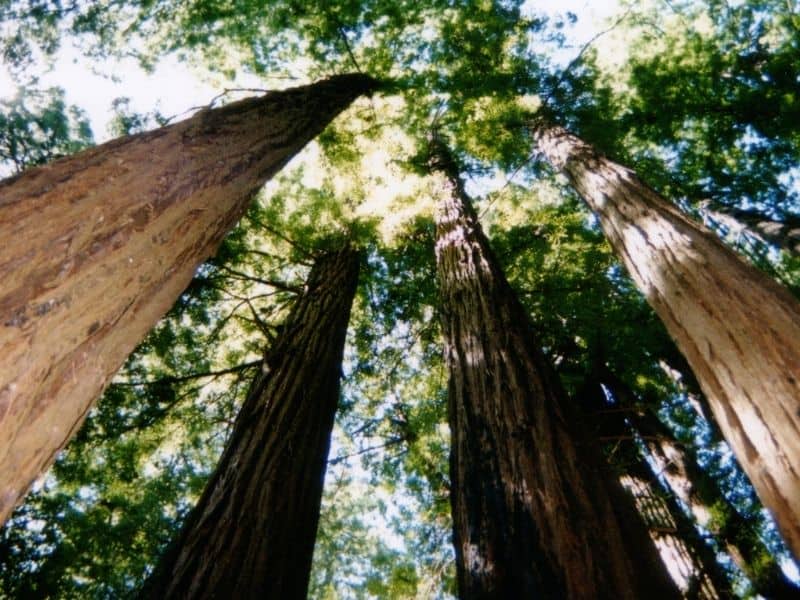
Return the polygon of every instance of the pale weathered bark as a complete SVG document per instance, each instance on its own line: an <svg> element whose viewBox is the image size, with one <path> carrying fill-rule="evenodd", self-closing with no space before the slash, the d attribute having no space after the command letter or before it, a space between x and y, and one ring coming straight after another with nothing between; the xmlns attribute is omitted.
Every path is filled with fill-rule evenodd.
<svg viewBox="0 0 800 600"><path fill-rule="evenodd" d="M536 344L532 324L504 276L477 221L445 148L434 142L431 169L443 172L436 220L437 230L436 253L445 354L450 373L449 396L451 498L459 592L461 598L677 598L677 590L664 570L629 497L600 464L596 450L577 423L556 378Z"/></svg>
<svg viewBox="0 0 800 600"><path fill-rule="evenodd" d="M538 148L556 170L562 171L598 218L609 241L687 359L709 401L723 433L765 505L771 511L786 542L796 557L800 556L800 303L786 290L742 260L703 227L692 221L643 183L629 170L600 155L589 145L562 128L539 122L533 128Z"/></svg>
<svg viewBox="0 0 800 600"><path fill-rule="evenodd" d="M344 75L314 84L237 102L221 108L203 111L186 121L143 134L125 137L0 182L0 276L3 282L0 302L0 523L5 519L33 481L51 462L82 421L93 402L132 349L171 305L188 283L199 263L213 254L227 231L237 222L255 192L354 98L375 89L376 81L361 75Z"/></svg>
<svg viewBox="0 0 800 600"><path fill-rule="evenodd" d="M321 500L326 461L339 394L342 357L350 311L358 277L359 255L350 248L318 258L309 276L305 293L298 299L279 338L264 359L264 373L256 377L240 412L221 460L177 539L165 554L140 597L162 600L168 598L272 598L301 599L306 597Z"/></svg>

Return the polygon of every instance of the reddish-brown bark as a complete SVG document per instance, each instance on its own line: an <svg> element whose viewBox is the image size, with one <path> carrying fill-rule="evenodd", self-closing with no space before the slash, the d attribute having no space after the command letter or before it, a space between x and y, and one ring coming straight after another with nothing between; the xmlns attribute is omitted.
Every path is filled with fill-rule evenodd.
<svg viewBox="0 0 800 600"><path fill-rule="evenodd" d="M170 306L189 282L198 264L213 254L227 231L235 224L255 192L299 150L357 97L374 89L377 83L364 75L343 75L314 84L237 102L221 108L202 111L188 120L144 134L125 137L0 182L0 275L3 281L0 306L0 523L5 519L33 481L50 463L83 420L92 403L133 348Z"/></svg>
<svg viewBox="0 0 800 600"><path fill-rule="evenodd" d="M242 407L222 458L184 527L146 585L142 597L161 600L168 598L275 598L300 599L306 597L332 427L339 396L339 384L345 336L358 275L359 253L347 249L318 258L309 276L305 293L298 299L279 338L264 359L264 373L257 376Z"/></svg>
<svg viewBox="0 0 800 600"><path fill-rule="evenodd" d="M538 347L530 320L503 275L457 177L457 170L445 149L435 142L432 169L443 173L436 219L437 230L436 257L446 361L449 368L449 419L452 438L450 463L452 507L459 592L462 598L676 598L677 590L667 575L630 500L620 486L601 466L594 448L580 428L555 377Z"/></svg>
<svg viewBox="0 0 800 600"><path fill-rule="evenodd" d="M533 126L537 147L555 169L562 172L596 215L606 235L634 281L663 322L690 365L708 399L719 426L794 555L800 558L800 304L790 293L725 247L711 232L691 220L637 178L633 172L601 155L590 145L561 128L540 121Z"/></svg>

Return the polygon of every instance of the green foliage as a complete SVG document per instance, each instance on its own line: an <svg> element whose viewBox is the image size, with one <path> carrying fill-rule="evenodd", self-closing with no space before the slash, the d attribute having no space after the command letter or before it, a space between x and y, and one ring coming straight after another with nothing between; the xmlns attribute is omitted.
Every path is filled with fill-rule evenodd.
<svg viewBox="0 0 800 600"><path fill-rule="evenodd" d="M32 84L21 88L15 97L9 100L0 100L0 174L18 173L28 167L43 164L51 160L77 152L93 143L93 136L86 114L78 108L66 105L63 89L54 87L39 91Z"/></svg>
<svg viewBox="0 0 800 600"><path fill-rule="evenodd" d="M635 166L646 180L672 198L684 198L693 203L702 201L716 209L746 208L778 221L796 217L800 209L795 170L800 152L800 87L795 68L800 60L796 9L783 2L769 1L729 3L696 1L675 5L672 14L646 5L631 16L634 26L625 42L630 52L625 68L610 73L599 70L609 105L606 121L616 140L606 144L609 150Z"/></svg>

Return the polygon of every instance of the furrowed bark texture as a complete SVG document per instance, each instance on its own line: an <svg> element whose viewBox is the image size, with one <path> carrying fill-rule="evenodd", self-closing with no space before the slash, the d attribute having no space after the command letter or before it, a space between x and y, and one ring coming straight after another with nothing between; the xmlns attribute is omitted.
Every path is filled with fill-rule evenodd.
<svg viewBox="0 0 800 600"><path fill-rule="evenodd" d="M606 366L599 368L598 380L610 390L624 412L612 413L611 418L620 418L624 415L630 428L643 441L649 452L650 462L675 496L688 510L696 523L716 538L719 547L726 552L750 581L755 592L771 600L788 600L800 596L800 589L786 577L776 559L762 541L757 526L742 515L727 499L712 476L698 464L695 454L676 439L672 431L653 413L637 406L637 399L632 389Z"/></svg>
<svg viewBox="0 0 800 600"><path fill-rule="evenodd" d="M714 551L699 534L692 519L687 515L677 500L677 496L671 488L665 488L657 477L662 474L663 464L655 470L635 441L634 434L639 433L647 445L657 441L634 428L633 423L638 413L629 390L609 369L603 368L600 377L591 379L579 395L584 410L599 438L605 441L606 453L617 472L625 473L622 479L624 487L635 496L637 508L642 515L666 567L686 598L696 598L700 600L726 599L734 597L730 581L718 562ZM617 403L609 406L605 390L610 391Z"/></svg>
<svg viewBox="0 0 800 600"><path fill-rule="evenodd" d="M537 346L530 321L500 269L450 162L440 155L431 167L444 172L437 218L436 256L446 360L449 367L449 418L452 437L450 463L452 511L460 598L672 598L678 596L625 492L604 470L572 418L560 387Z"/></svg>
<svg viewBox="0 0 800 600"><path fill-rule="evenodd" d="M255 192L356 97L373 89L376 81L361 75L344 75L310 85L237 102L218 109L202 111L191 119L147 133L122 138L0 182L0 276L3 282L0 300L0 523L4 521L33 481L45 469L81 423L90 407L132 349L176 300L201 262L212 255L228 230L237 222Z"/></svg>
<svg viewBox="0 0 800 600"><path fill-rule="evenodd" d="M709 401L721 429L764 504L770 510L795 558L800 557L800 304L790 293L730 251L709 231L695 223L644 184L629 170L601 156L589 145L560 127L540 124L533 128L538 147L555 169L562 171L598 218L605 233L633 279L661 319L687 359Z"/></svg>
<svg viewBox="0 0 800 600"><path fill-rule="evenodd" d="M265 373L256 378L237 418L230 440L214 473L176 541L168 549L150 580L145 584L141 597L157 600L169 598L268 598L305 599L307 591L331 432L339 396L342 357L349 316L358 276L359 258L357 252L347 249L318 259L308 279L307 290L297 302L280 337L265 358Z"/></svg>

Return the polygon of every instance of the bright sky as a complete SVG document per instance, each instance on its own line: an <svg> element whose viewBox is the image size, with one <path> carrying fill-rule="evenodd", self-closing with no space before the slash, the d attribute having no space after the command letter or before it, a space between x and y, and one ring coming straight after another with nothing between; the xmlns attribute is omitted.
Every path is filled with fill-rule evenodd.
<svg viewBox="0 0 800 600"><path fill-rule="evenodd" d="M66 42L63 47L52 70L41 78L41 86L59 86L65 89L68 103L84 109L89 115L97 143L108 139L107 126L112 117L111 104L114 99L122 96L129 97L134 111L143 113L158 109L165 116L177 115L206 104L222 90L206 81L188 66L171 57L162 60L152 75L144 72L134 60L108 62L100 67L103 75L93 72L93 66ZM579 21L573 29L574 44L566 51L565 60L571 58L586 41L602 28L602 21L618 9L618 0L561 0L557 3L540 0L527 0L522 8L551 16L563 15L567 10L579 15ZM17 90L4 66L0 64L0 100L12 97ZM241 77L238 81L226 84L227 87L268 87L254 79Z"/></svg>

